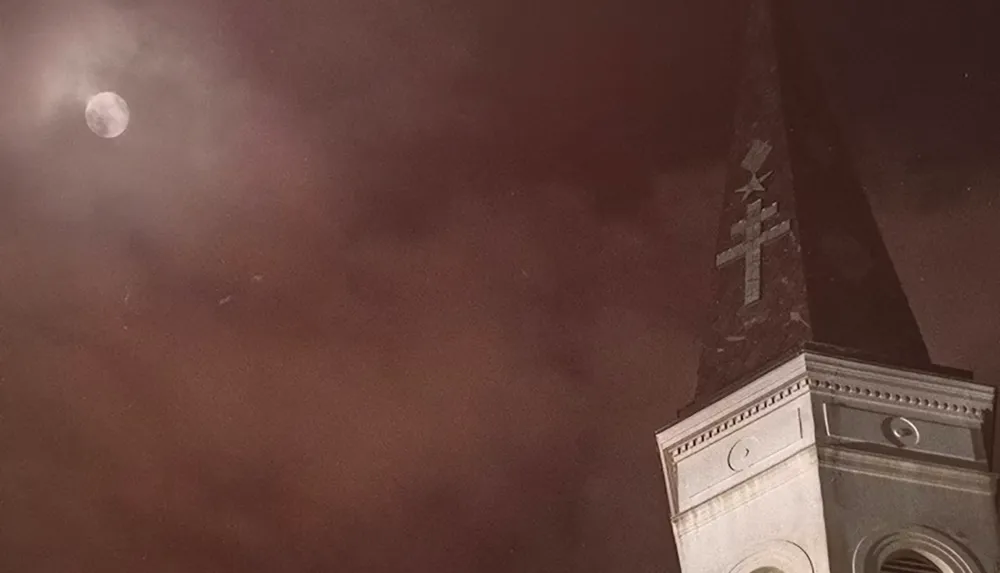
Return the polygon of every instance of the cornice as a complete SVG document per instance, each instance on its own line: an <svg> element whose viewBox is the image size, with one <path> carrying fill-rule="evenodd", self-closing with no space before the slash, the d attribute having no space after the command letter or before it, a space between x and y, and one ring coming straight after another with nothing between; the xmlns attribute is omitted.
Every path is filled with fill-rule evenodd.
<svg viewBox="0 0 1000 573"><path fill-rule="evenodd" d="M942 392L932 387L925 389L919 387L915 393L909 389L899 390L897 384L893 390L852 380L851 381L810 378L807 385L826 394L837 394L861 398L869 402L889 403L910 409L921 410L979 421L983 421L985 414L992 409L982 407L980 402L955 396L942 396Z"/></svg>
<svg viewBox="0 0 1000 573"><path fill-rule="evenodd" d="M800 394L807 386L807 379L801 378L789 382L755 401L725 416L711 425L703 427L673 447L669 452L675 457L697 451L723 434L728 434L738 428L746 425L753 419L761 416L773 410L777 406L793 396Z"/></svg>
<svg viewBox="0 0 1000 573"><path fill-rule="evenodd" d="M974 382L968 379L936 373L898 368L809 352L804 352L804 356L807 370L810 377L818 379L847 377L859 379L869 383L897 385L902 384L920 392L930 393L991 404L996 391L994 387Z"/></svg>
<svg viewBox="0 0 1000 573"><path fill-rule="evenodd" d="M803 353L765 374L761 378L684 419L660 431L657 436L661 451L676 459L694 454L712 442L774 409L777 405L806 391L818 395L847 397L873 404L881 404L974 422L979 425L992 410L995 388L945 376L901 370L860 362L810 353Z"/></svg>
<svg viewBox="0 0 1000 573"><path fill-rule="evenodd" d="M748 420L753 415L752 407L767 400L790 384L794 384L805 377L806 371L805 363L802 355L798 355L783 363L776 366L752 382L717 400L689 415L676 420L656 433L658 444L661 450L673 452L676 448L690 441L699 442L698 437L711 431L728 420L732 428L734 419L736 423ZM743 419L738 418L742 412ZM712 432L713 437L718 432Z"/></svg>

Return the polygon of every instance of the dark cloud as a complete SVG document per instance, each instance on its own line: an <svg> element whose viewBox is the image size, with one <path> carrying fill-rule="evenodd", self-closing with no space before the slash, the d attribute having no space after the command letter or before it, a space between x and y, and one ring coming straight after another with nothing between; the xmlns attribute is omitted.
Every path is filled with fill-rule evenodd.
<svg viewBox="0 0 1000 573"><path fill-rule="evenodd" d="M0 559L3 570L298 571L332 570L669 571L674 559L653 434L691 394L697 331L704 305L729 115L737 20L730 2L401 2L85 2L0 2L0 85L8 86L0 112L0 406L4 414ZM996 115L978 107L998 86L997 62L954 40L988 8L972 3L934 37L932 17L882 31L896 17L868 4L813 3L802 14L842 112L889 243L936 358L1000 377L994 354L995 251ZM124 137L105 142L85 130L82 101L96 89L115 89L128 99L134 118ZM884 66L912 54L939 54L935 64L887 77ZM954 185L973 190L940 201L954 171ZM856 53L877 48L881 57L859 60Z"/></svg>

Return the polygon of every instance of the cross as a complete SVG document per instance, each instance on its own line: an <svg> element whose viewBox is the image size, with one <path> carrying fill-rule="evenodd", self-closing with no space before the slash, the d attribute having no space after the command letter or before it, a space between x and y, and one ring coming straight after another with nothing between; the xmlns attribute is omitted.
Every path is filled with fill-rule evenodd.
<svg viewBox="0 0 1000 573"><path fill-rule="evenodd" d="M760 290L761 248L763 244L780 237L790 231L790 222L786 220L762 232L762 223L777 214L777 204L773 203L762 210L762 201L758 199L748 204L746 210L746 218L732 225L730 232L732 239L742 235L744 239L741 243L718 254L716 258L717 269L740 257L744 257L745 265L744 305L748 305L760 299Z"/></svg>

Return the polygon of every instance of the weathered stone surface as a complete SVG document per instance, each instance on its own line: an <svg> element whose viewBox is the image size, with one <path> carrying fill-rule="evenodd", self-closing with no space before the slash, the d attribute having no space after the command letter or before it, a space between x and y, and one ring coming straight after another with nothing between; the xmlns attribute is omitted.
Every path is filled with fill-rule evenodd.
<svg viewBox="0 0 1000 573"><path fill-rule="evenodd" d="M893 364L921 368L931 366L929 356L841 137L801 43L797 41L783 0L751 0L738 102L718 243L710 326L705 333L696 396L702 400L727 393L763 369L810 342L845 349ZM770 216L752 228L754 204ZM751 236L759 238L751 244L746 243Z"/></svg>
<svg viewBox="0 0 1000 573"><path fill-rule="evenodd" d="M996 476L989 467L991 445L987 440L997 390L960 375L914 371L806 351L782 362L744 386L657 433L681 570L687 572L754 573L769 567L788 572L878 572L878 562L899 547L915 550L947 566L942 571L992 571L1000 565L1000 529L994 507Z"/></svg>

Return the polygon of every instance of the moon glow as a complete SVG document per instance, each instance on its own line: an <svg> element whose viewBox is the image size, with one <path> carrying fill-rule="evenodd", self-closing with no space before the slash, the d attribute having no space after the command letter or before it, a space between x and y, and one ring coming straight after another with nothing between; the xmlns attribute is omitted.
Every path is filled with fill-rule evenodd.
<svg viewBox="0 0 1000 573"><path fill-rule="evenodd" d="M85 117L88 127L97 135L104 138L115 138L122 134L128 126L130 113L127 103L123 98L114 92L107 91L96 94L89 99L86 106Z"/></svg>

